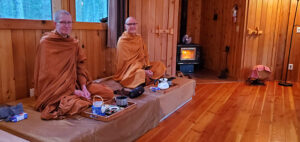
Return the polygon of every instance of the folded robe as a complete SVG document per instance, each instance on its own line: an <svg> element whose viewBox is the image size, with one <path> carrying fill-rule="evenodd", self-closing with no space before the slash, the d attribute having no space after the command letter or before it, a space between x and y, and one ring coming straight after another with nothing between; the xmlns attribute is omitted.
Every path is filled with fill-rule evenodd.
<svg viewBox="0 0 300 142"><path fill-rule="evenodd" d="M20 114L24 112L23 110L23 106L22 103L20 103L14 106L1 106L0 109L0 119L6 119L4 120L9 121L9 118L12 116Z"/></svg>

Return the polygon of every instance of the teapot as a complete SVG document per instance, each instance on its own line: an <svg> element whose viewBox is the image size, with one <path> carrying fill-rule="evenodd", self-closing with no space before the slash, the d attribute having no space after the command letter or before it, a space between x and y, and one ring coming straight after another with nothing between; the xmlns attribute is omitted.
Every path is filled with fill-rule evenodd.
<svg viewBox="0 0 300 142"><path fill-rule="evenodd" d="M98 115L104 116L105 115L103 109L105 110L104 103L102 102L104 102L102 97L97 95L96 94L93 98L92 113ZM96 98L100 98L102 100L100 101L96 101Z"/></svg>
<svg viewBox="0 0 300 142"><path fill-rule="evenodd" d="M158 87L161 89L168 89L169 87L168 79L166 78L160 78L159 80Z"/></svg>

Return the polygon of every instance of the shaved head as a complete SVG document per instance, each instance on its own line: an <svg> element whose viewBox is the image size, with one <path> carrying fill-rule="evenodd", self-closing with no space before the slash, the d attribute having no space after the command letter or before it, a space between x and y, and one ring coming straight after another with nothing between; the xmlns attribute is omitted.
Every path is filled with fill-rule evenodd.
<svg viewBox="0 0 300 142"><path fill-rule="evenodd" d="M136 19L133 17L129 17L127 18L126 19L125 24L126 24L130 21L135 21L136 23Z"/></svg>
<svg viewBox="0 0 300 142"><path fill-rule="evenodd" d="M54 22L56 29L57 32L64 37L69 37L67 36L71 33L72 29L72 18L70 13L64 10L60 10L56 12L54 18Z"/></svg>
<svg viewBox="0 0 300 142"><path fill-rule="evenodd" d="M67 15L71 16L71 15L68 11L64 10L58 10L54 15L54 20L57 24L59 21L59 19L61 15Z"/></svg>
<svg viewBox="0 0 300 142"><path fill-rule="evenodd" d="M125 27L126 31L130 34L136 34L137 30L137 24L138 24L135 18L133 17L128 17L125 22Z"/></svg>

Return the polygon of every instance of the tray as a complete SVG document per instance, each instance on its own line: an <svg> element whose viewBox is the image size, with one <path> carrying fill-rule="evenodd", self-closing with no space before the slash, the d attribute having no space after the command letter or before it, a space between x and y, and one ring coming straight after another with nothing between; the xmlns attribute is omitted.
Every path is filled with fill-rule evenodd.
<svg viewBox="0 0 300 142"><path fill-rule="evenodd" d="M108 116L103 116L95 114L92 113L92 111L91 107L80 113L80 115L85 117L90 118L95 120L107 122L112 120L136 108L136 103L132 102L129 102L128 100L128 106L123 109ZM116 105L116 102L114 100L110 100L110 101L105 102L105 104L112 105Z"/></svg>

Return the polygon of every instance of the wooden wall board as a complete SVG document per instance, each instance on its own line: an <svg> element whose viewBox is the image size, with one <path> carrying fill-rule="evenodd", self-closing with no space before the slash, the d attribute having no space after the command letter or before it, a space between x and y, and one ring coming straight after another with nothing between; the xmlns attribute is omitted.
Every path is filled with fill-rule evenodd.
<svg viewBox="0 0 300 142"><path fill-rule="evenodd" d="M155 30L163 29L163 22L162 24L163 18L163 1L159 0L155 0L155 12L153 12L155 15ZM160 35L156 34L155 39L155 43L154 47L152 47L150 48L154 48L154 59L155 61L159 61L161 57L162 43L161 38L160 40Z"/></svg>
<svg viewBox="0 0 300 142"><path fill-rule="evenodd" d="M143 20L141 20L145 17L142 16L143 12L142 14L142 9L144 1L138 0L136 0L135 3L136 3L135 6L136 6L135 9L137 11L139 11L135 13L135 17L140 23L140 24L137 25L138 29L137 28L137 33L141 34L143 29L147 27L143 27L142 25L146 23L141 23Z"/></svg>
<svg viewBox="0 0 300 142"><path fill-rule="evenodd" d="M266 52L270 53L265 59L267 63L265 64L267 65L271 65L272 67L273 73L272 71L271 78L269 79L274 80L275 78L275 73L280 71L281 72L280 70L275 70L277 62L276 57L278 56L282 56L284 55L283 52L279 53L277 53L277 48L282 48L277 46L279 41L277 37L280 33L280 29L278 29L278 27L280 24L278 21L280 17L280 12L282 8L278 8L281 7L283 7L281 1L282 0L277 0L279 1L274 1L272 4L272 19L273 19L270 23L271 26L266 26L269 28L268 32L274 32L274 35L268 37L268 39L267 39L269 42L266 46L270 47L268 49L263 51ZM272 47L278 47L276 48L270 48ZM278 62L282 63L281 61ZM281 78L276 78L279 79Z"/></svg>
<svg viewBox="0 0 300 142"><path fill-rule="evenodd" d="M75 4L76 2L75 1L77 0L69 0L69 10L68 10L72 16L72 20L75 21L76 21L76 8Z"/></svg>
<svg viewBox="0 0 300 142"><path fill-rule="evenodd" d="M1 56L0 63L0 83L0 89L1 93L0 98L0 103L2 102L6 102L15 100L16 99L15 82L14 70L13 55L12 45L11 32L10 30L0 30L0 40L1 38L0 47L0 58Z"/></svg>
<svg viewBox="0 0 300 142"><path fill-rule="evenodd" d="M171 60L172 58L171 65L171 73L169 74L174 75L176 74L176 61L177 51L177 47L178 39L175 37L178 37L179 33L178 26L179 28L178 24L179 18L179 8L180 10L179 3L181 1L177 0L173 0L170 2L174 4L174 9L173 14L174 12L173 19L173 27L172 27L174 31L173 42L172 51L172 55Z"/></svg>
<svg viewBox="0 0 300 142"><path fill-rule="evenodd" d="M144 0L143 2L144 4L139 3L141 4L141 13L146 13L146 15L142 17L141 18L140 24L142 29L141 30L141 36L142 36L145 43L148 43L148 35L150 28L149 23L150 25L150 22L149 17L151 13L148 13L149 9L149 4L151 0Z"/></svg>
<svg viewBox="0 0 300 142"><path fill-rule="evenodd" d="M164 1L158 0L149 0L141 1L131 0L129 4L130 4L129 15L136 18L139 24L138 31L142 36L146 45L148 48L149 55L150 57L150 61L160 61L164 63L167 67L167 73L175 75L176 67L176 54L178 23L179 0L168 0ZM174 22L175 20L177 20L175 25Z"/></svg>
<svg viewBox="0 0 300 142"><path fill-rule="evenodd" d="M292 55L290 62L290 64L293 64L293 70L290 71L288 75L288 78L293 81L297 81L300 80L299 71L300 73L300 61L299 63L300 52L298 48L297 50L297 45L300 45L300 35L298 34L294 34L293 36L294 40L293 38L292 48L294 49L291 49L292 53L291 55ZM296 32L296 29L295 30Z"/></svg>
<svg viewBox="0 0 300 142"><path fill-rule="evenodd" d="M251 70L251 67L246 67L246 65L251 65L253 60L252 58L250 59L244 57L252 57L251 55L253 54L254 56L253 50L257 50L255 49L251 50L251 48L243 48L245 49L244 52L243 56L244 60L243 59L242 74L243 74L242 77L247 76L249 74L249 70ZM255 27L255 20L252 19L256 19L256 7L257 9L256 2L258 1L254 1L250 3L249 3L247 23L247 26L245 27L250 28L250 26L253 30ZM256 39L255 40L255 36L246 34L246 36L245 47L251 47L253 46ZM251 8L251 12L250 10ZM246 30L248 30L247 28Z"/></svg>
<svg viewBox="0 0 300 142"><path fill-rule="evenodd" d="M129 16L136 17L136 7L135 9L136 5L136 1L138 0L128 0L129 2Z"/></svg>
<svg viewBox="0 0 300 142"><path fill-rule="evenodd" d="M54 29L54 25L52 21L47 20L43 21L39 20L30 20L12 19L0 19L0 29L22 29L20 30L27 29L33 29L31 30L40 29Z"/></svg>
<svg viewBox="0 0 300 142"><path fill-rule="evenodd" d="M94 60L98 61L99 66L96 67L98 67L98 71L97 78L99 78L106 77L106 76L105 72L106 74L105 62L105 58L114 58L110 56L105 56L105 52L103 51L105 51L107 47L106 46L107 41L106 38L106 32L105 32L98 30L97 32L98 40L96 42L99 44L97 53L98 55L96 59Z"/></svg>
<svg viewBox="0 0 300 142"><path fill-rule="evenodd" d="M149 19L148 26L148 38L147 43L144 44L147 44L148 48L149 56L150 61L154 61L155 59L155 48L152 48L156 46L154 45L155 41L155 35L156 37L155 31L156 27L155 26L156 21L155 17L155 13L154 10L151 14L151 12L147 12L148 14L147 19ZM147 1L149 2L145 4L148 5L149 9L150 10L151 10L155 9L156 1L154 0L149 0L151 1Z"/></svg>
<svg viewBox="0 0 300 142"><path fill-rule="evenodd" d="M93 42L92 31L86 31L87 37L86 41L87 40L85 47L86 49L86 53L87 57L90 57L87 60L87 68L89 71L89 73L93 79L94 77L94 63L93 65L94 61L92 59L94 58L93 51L93 45L94 47Z"/></svg>
<svg viewBox="0 0 300 142"><path fill-rule="evenodd" d="M287 75L287 80L290 81L299 81L299 76L300 72L299 68L300 64L299 65L298 59L300 51L299 48L297 48L299 44L300 44L299 39L300 38L299 33L296 33L296 29L299 24L299 16L298 16L300 12L299 10L300 4L299 5L296 20L296 25L294 29L292 28L293 26L294 19L297 1L293 0L291 0L290 5L290 12L288 22L287 40L286 42L284 60L282 80L285 80L286 70L288 64L293 64L293 70L288 70ZM289 56L289 50L291 46L290 55L290 57ZM288 63L288 58L290 58L289 62ZM293 34L292 34L292 30L294 30ZM292 35L292 39L291 38Z"/></svg>
<svg viewBox="0 0 300 142"><path fill-rule="evenodd" d="M243 57L245 41L246 26L247 20L246 15L248 15L248 3L245 1L236 1L236 2L242 11L243 10L246 12L238 12L238 16L237 25L235 28L236 34L237 35L235 36L240 37L235 39L235 43L234 45L236 50L235 51L233 54L232 61L233 59L232 66L232 71L231 76L235 76L235 78L240 79L242 74L243 69L242 68L242 64L244 60Z"/></svg>
<svg viewBox="0 0 300 142"><path fill-rule="evenodd" d="M175 45L173 39L176 39L177 37L177 36L173 34L169 34L167 35L167 39L166 54L166 62L167 72L172 74L172 68L176 67L177 66L172 66L174 58L173 57L173 50L177 51L177 46L176 42ZM176 20L174 20L176 15L172 14L175 13L175 8L176 4L175 1L171 2L173 1L169 0L168 17L168 26L166 27L169 27L175 30L174 25L175 23L179 23L177 22L173 22ZM176 61L176 57L175 55L175 59Z"/></svg>
<svg viewBox="0 0 300 142"><path fill-rule="evenodd" d="M94 46L93 47L94 50L95 48L94 53L94 58L97 60L94 60L94 64L95 68L94 67L95 74L95 78L99 78L101 73L102 72L103 72L105 71L101 69L105 69L103 67L103 65L106 66L104 65L106 64L101 64L99 59L102 57L100 55L101 51L101 47L100 36L98 32L99 31L94 31L93 33L93 37L95 37L93 41Z"/></svg>
<svg viewBox="0 0 300 142"><path fill-rule="evenodd" d="M61 9L62 9L62 0L52 0L52 17L54 20L54 16L55 12Z"/></svg>
<svg viewBox="0 0 300 142"><path fill-rule="evenodd" d="M274 1L260 0L255 0L253 1L249 1L250 6L249 10L248 19L248 23L247 28L255 29L256 27L264 33L258 36L251 36L247 35L245 48L244 65L242 68L243 70L243 77L240 79L245 79L247 78L252 67L259 64L265 65L271 68L272 72L270 79L279 79L282 74L282 58L284 55L282 48L286 48L282 45L285 45L287 37L286 29L287 27L287 22L288 12L286 12L287 5L290 1L284 1L278 0ZM252 17L251 13L255 13L256 17ZM252 22L254 25L248 24L253 20L256 22Z"/></svg>
<svg viewBox="0 0 300 142"><path fill-rule="evenodd" d="M70 3L69 5L70 1L71 0L61 0L61 9L63 9L69 11L70 9Z"/></svg>
<svg viewBox="0 0 300 142"><path fill-rule="evenodd" d="M106 67L105 74L106 76L110 76L113 75L114 71L115 73L116 67L116 50L118 49L114 48L107 48L105 51L105 63L106 61L105 66Z"/></svg>
<svg viewBox="0 0 300 142"><path fill-rule="evenodd" d="M278 23L276 28L278 29L278 33L280 33L276 35L275 41L277 41L276 44L279 48L276 49L276 53L275 55L276 59L276 63L274 66L273 70L277 71L275 72L274 73L274 79L282 79L283 70L285 69L284 64L284 56L286 41L288 37L287 34L287 30L286 25L288 25L289 18L290 17L285 15L289 15L290 3L285 2L284 0L280 0L278 4L282 6L282 9L279 10L277 21L276 23Z"/></svg>
<svg viewBox="0 0 300 142"><path fill-rule="evenodd" d="M194 8L192 9L201 9L200 27L200 37L199 41L203 51L202 54L202 62L204 62L204 68L208 69L218 74L225 68L226 64L226 56L225 47L229 45L230 49L228 56L227 67L229 70L229 76L237 79L239 75L242 57L241 56L244 33L244 23L245 16L244 14L246 2L244 1L238 1L232 0L225 3L218 0L212 1L202 1L198 4L201 8L195 7L198 6L193 4ZM237 4L239 9L236 23L233 23L232 16L232 9L235 4ZM215 13L218 19L214 20Z"/></svg>
<svg viewBox="0 0 300 142"><path fill-rule="evenodd" d="M35 51L37 45L36 44L36 39L35 30L24 30L24 40L26 60L26 66L28 81L27 79L27 84L29 88L33 88L33 79L34 67L35 59L36 49Z"/></svg>
<svg viewBox="0 0 300 142"><path fill-rule="evenodd" d="M16 94L19 94L16 96L16 100L17 99L28 97L29 94L27 78L28 78L27 74L26 65L25 45L24 36L24 31L22 30L15 30L11 32L12 39L14 39L14 42L12 42L13 55L14 67L15 80Z"/></svg>
<svg viewBox="0 0 300 142"><path fill-rule="evenodd" d="M171 4L169 0L164 0L162 4L163 8L162 6L163 11L162 18L162 29L168 30L169 28L169 20L174 20L172 19L171 19L170 15L174 15L173 14L172 12L169 16L169 7ZM160 50L161 56L159 60L163 62L166 66L168 70L167 61L167 56L168 40L168 35L172 35L165 33L167 34L162 34L161 37L161 52ZM170 22L173 23L173 21ZM169 71L171 71L170 68Z"/></svg>
<svg viewBox="0 0 300 142"><path fill-rule="evenodd" d="M187 23L187 34L192 37L192 42L196 44L200 44L200 30L201 16L201 12L202 6L201 8L202 1L200 0L189 0L188 2L188 6Z"/></svg>

